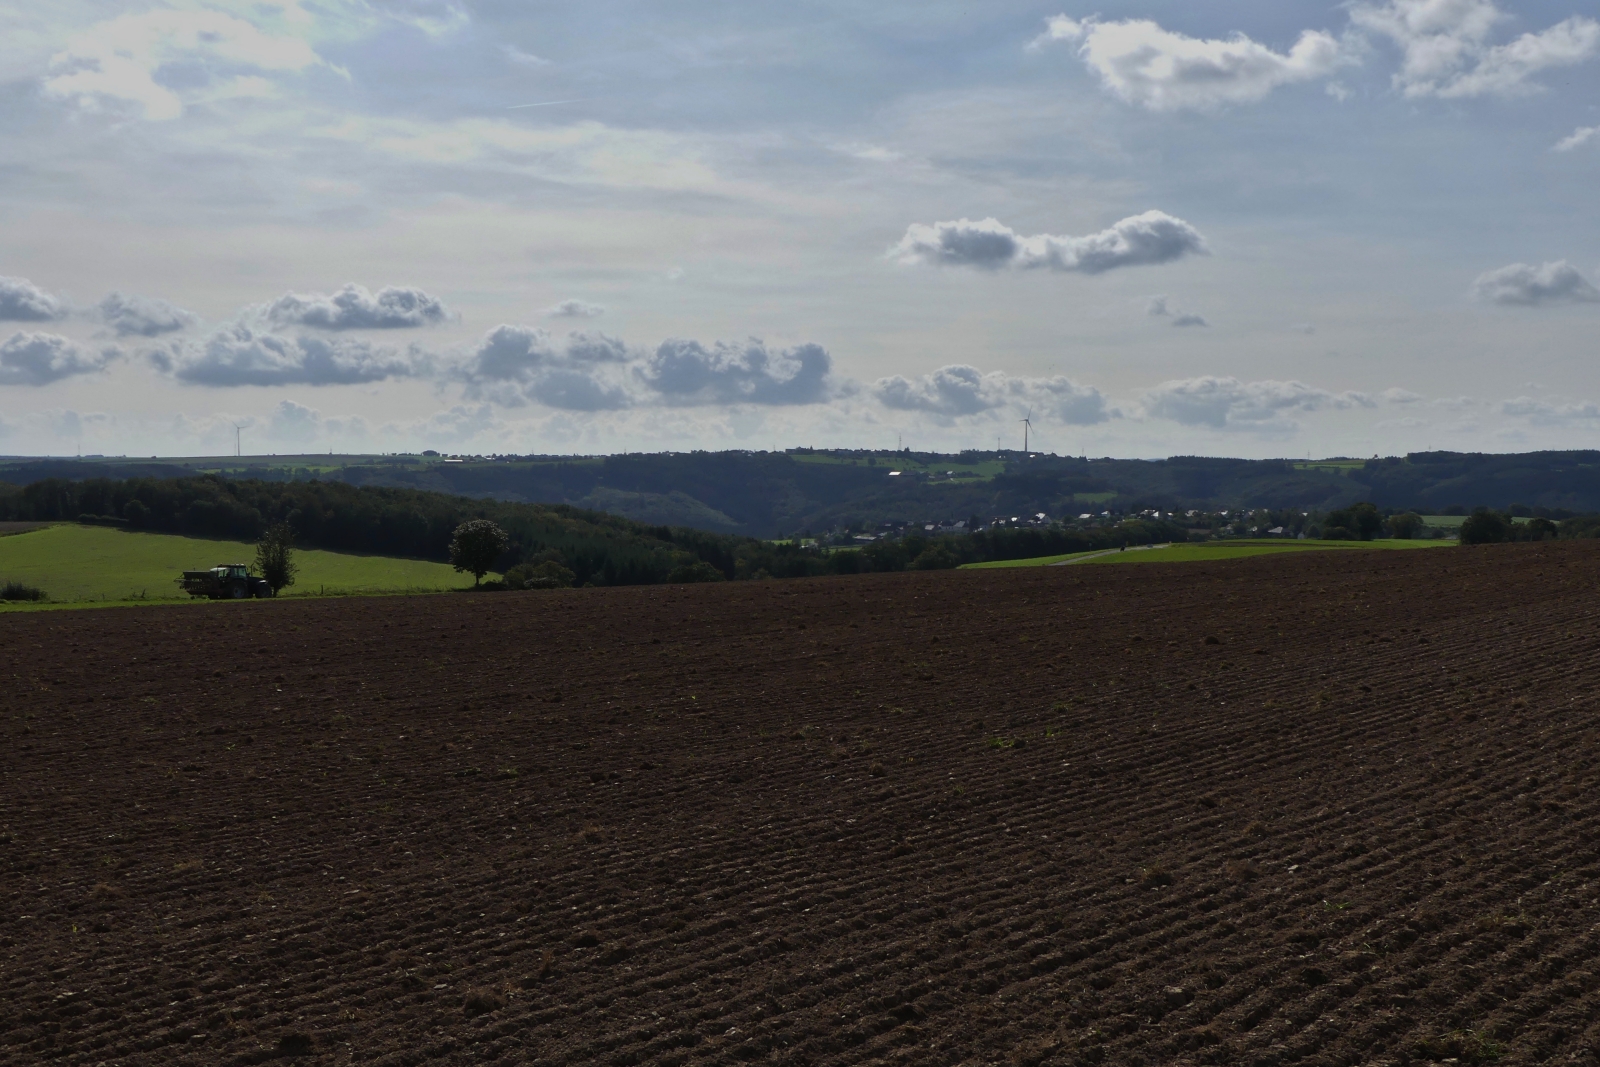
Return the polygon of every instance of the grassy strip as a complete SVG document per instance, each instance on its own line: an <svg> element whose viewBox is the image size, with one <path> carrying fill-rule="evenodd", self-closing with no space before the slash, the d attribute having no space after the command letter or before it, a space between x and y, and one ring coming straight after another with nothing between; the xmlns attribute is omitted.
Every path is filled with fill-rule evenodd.
<svg viewBox="0 0 1600 1067"><path fill-rule="evenodd" d="M1097 549L1092 551L1071 553L1026 559L1010 560L1000 560L966 564L961 565L958 569L993 569L1048 565L1095 554L1102 551Z"/></svg>
<svg viewBox="0 0 1600 1067"><path fill-rule="evenodd" d="M1126 563L1171 562L1239 558L1256 555L1297 551L1424 548L1456 544L1451 540L1407 540L1385 539L1367 542L1318 540L1240 539L1171 546L1153 549L1134 549L1105 553L1101 550L1016 560L995 561L965 565L960 569L984 569L1041 566L1092 556L1088 563Z"/></svg>
<svg viewBox="0 0 1600 1067"><path fill-rule="evenodd" d="M63 524L0 538L0 579L19 581L44 589L52 600L46 605L7 604L4 611L52 606L189 601L174 582L182 570L207 568L218 563L253 562L255 551L253 544L127 531L109 528ZM297 582L283 594L304 596L434 592L469 586L471 581L444 563L301 549L294 554L299 571Z"/></svg>
<svg viewBox="0 0 1600 1067"><path fill-rule="evenodd" d="M1141 552L1119 552L1092 560L1089 564L1110 563L1129 563L1187 562L1232 559L1259 555L1292 552L1339 550L1402 550L1454 545L1455 541L1439 540L1408 540L1384 539L1365 542L1309 540L1240 540L1178 545Z"/></svg>

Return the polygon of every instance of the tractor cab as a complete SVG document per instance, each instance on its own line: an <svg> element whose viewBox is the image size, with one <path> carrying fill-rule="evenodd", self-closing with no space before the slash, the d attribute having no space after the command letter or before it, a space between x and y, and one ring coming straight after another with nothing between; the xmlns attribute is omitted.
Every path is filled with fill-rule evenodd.
<svg viewBox="0 0 1600 1067"><path fill-rule="evenodd" d="M212 569L224 580L233 578L242 579L248 578L248 567L243 564L227 564L225 565L217 565Z"/></svg>

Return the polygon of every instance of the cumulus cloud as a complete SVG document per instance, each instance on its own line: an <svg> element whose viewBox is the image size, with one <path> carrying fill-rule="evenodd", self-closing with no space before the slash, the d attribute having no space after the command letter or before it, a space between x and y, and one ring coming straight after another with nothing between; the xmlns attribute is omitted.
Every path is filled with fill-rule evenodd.
<svg viewBox="0 0 1600 1067"><path fill-rule="evenodd" d="M1043 377L1010 376L1002 372L983 373L971 366L955 364L915 377L893 376L877 380L872 391L881 404L892 409L924 412L948 419L981 414L1008 406L1020 409L1030 408L1042 415L1072 425L1092 425L1110 419L1106 398L1095 388L1080 385L1063 376Z"/></svg>
<svg viewBox="0 0 1600 1067"><path fill-rule="evenodd" d="M92 110L109 105L136 112L151 120L178 119L189 104L230 98L272 96L277 90L268 76L303 72L324 62L305 40L291 32L277 32L235 15L213 10L159 8L123 15L95 24L71 38L64 49L53 57L42 87L46 94ZM253 5L263 24L270 22L272 4ZM298 4L279 5L279 16L301 12Z"/></svg>
<svg viewBox="0 0 1600 1067"><path fill-rule="evenodd" d="M540 328L521 325L501 325L488 332L456 370L455 376L467 383L469 396L490 399L508 407L534 402L561 409L585 411L612 410L628 407L633 402L626 389L624 367L632 355L622 341L603 334L573 333L559 340Z"/></svg>
<svg viewBox="0 0 1600 1067"><path fill-rule="evenodd" d="M1178 311L1170 308L1167 296L1156 296L1150 298L1146 306L1146 316L1167 319L1172 327L1209 327L1209 323L1204 317L1196 313Z"/></svg>
<svg viewBox="0 0 1600 1067"><path fill-rule="evenodd" d="M124 354L115 346L91 351L62 336L39 332L17 332L0 345L0 386L41 386L70 377L101 372Z"/></svg>
<svg viewBox="0 0 1600 1067"><path fill-rule="evenodd" d="M1139 402L1146 416L1174 421L1187 426L1207 426L1218 429L1242 429L1266 432L1283 432L1295 428L1288 416L1297 412L1310 412L1335 408L1371 407L1374 401L1360 393L1335 393L1294 381L1267 380L1244 382L1232 377L1205 376L1191 379L1167 381L1146 392Z"/></svg>
<svg viewBox="0 0 1600 1067"><path fill-rule="evenodd" d="M1101 232L1081 237L1042 235L1024 236L992 218L911 225L888 254L904 265L921 263L992 270L1013 269L1020 270L1041 269L1097 274L1122 267L1156 265L1207 252L1205 240L1191 224L1160 211L1153 210L1123 219Z"/></svg>
<svg viewBox="0 0 1600 1067"><path fill-rule="evenodd" d="M1496 304L1528 307L1567 304L1600 302L1600 292L1572 266L1564 260L1535 266L1521 263L1513 264L1482 274L1475 280L1473 288L1479 299Z"/></svg>
<svg viewBox="0 0 1600 1067"><path fill-rule="evenodd" d="M675 404L713 404L746 403L768 405L816 404L836 394L836 384L831 380L832 356L818 344L804 344L784 349L771 349L761 340L752 338L740 344L717 342L708 348L695 340L670 339L662 342L638 370L640 380L667 402Z"/></svg>
<svg viewBox="0 0 1600 1067"><path fill-rule="evenodd" d="M265 309L266 319L278 326L302 326L329 330L418 328L443 322L451 316L443 303L420 289L411 287L387 287L374 294L361 286L350 284L332 294L285 294Z"/></svg>
<svg viewBox="0 0 1600 1067"><path fill-rule="evenodd" d="M65 312L60 301L24 278L0 276L0 321L19 321L38 322L51 321L65 317Z"/></svg>
<svg viewBox="0 0 1600 1067"><path fill-rule="evenodd" d="M1425 398L1419 394L1397 387L1392 387L1384 391L1381 395L1381 399L1387 403L1399 405L1408 405L1422 402Z"/></svg>
<svg viewBox="0 0 1600 1067"><path fill-rule="evenodd" d="M428 356L415 349L405 353L357 339L308 337L288 338L235 324L198 343L176 342L147 354L157 368L186 383L217 387L307 385L313 386L362 384L425 374L432 364Z"/></svg>
<svg viewBox="0 0 1600 1067"><path fill-rule="evenodd" d="M1600 53L1600 22L1582 16L1573 16L1542 31L1526 33L1504 44L1489 43L1496 28L1510 18L1491 0L1390 0L1382 4L1356 3L1350 7L1350 21L1360 29L1389 39L1402 50L1402 65L1392 82L1408 97L1456 98L1523 95L1541 88L1530 80L1541 71L1582 63Z"/></svg>
<svg viewBox="0 0 1600 1067"><path fill-rule="evenodd" d="M597 317L605 313L605 308L601 305L590 303L577 299L566 299L543 312L546 317L559 318L588 318Z"/></svg>
<svg viewBox="0 0 1600 1067"><path fill-rule="evenodd" d="M1035 48L1055 42L1077 43L1079 56L1113 94L1128 103L1154 110L1213 109L1225 105L1260 101L1278 86L1324 78L1342 63L1340 43L1327 32L1304 31L1288 52L1280 53L1239 33L1227 39L1200 39L1172 32L1149 20L1102 22L1094 18L1075 20L1064 15L1048 19L1046 31L1032 43Z"/></svg>
<svg viewBox="0 0 1600 1067"><path fill-rule="evenodd" d="M1561 152L1571 151L1588 142L1600 133L1600 126L1592 126L1590 127L1579 127L1571 134L1554 145L1552 151Z"/></svg>
<svg viewBox="0 0 1600 1067"><path fill-rule="evenodd" d="M120 337L154 337L183 330L196 323L199 319L194 314L165 301L113 292L100 302L96 310L98 318L107 325Z"/></svg>
<svg viewBox="0 0 1600 1067"><path fill-rule="evenodd" d="M331 439L363 441L369 436L367 421L359 416L329 418L317 409L286 398L274 406L266 424L267 436L277 440L304 446L318 441Z"/></svg>
<svg viewBox="0 0 1600 1067"><path fill-rule="evenodd" d="M1509 416L1523 418L1537 425L1556 426L1577 423L1593 423L1600 419L1600 405L1590 401L1549 401L1523 396L1501 402L1499 406L1502 413Z"/></svg>

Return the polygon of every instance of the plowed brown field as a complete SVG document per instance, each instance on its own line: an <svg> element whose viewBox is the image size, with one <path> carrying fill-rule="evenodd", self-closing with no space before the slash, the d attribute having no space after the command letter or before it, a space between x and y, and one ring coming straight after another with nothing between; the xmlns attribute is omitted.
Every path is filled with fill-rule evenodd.
<svg viewBox="0 0 1600 1067"><path fill-rule="evenodd" d="M1594 1062L1600 1053L1600 659L1600 543L1402 552L1331 552L1206 564L905 574L794 582L38 613L0 617L4 717L0 722L0 1060L7 1064L238 1064L291 1056L318 1063L1314 1064Z"/></svg>

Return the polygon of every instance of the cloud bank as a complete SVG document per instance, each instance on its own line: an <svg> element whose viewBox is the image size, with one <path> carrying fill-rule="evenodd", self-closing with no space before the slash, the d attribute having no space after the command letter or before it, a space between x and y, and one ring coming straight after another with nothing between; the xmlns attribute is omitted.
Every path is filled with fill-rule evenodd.
<svg viewBox="0 0 1600 1067"><path fill-rule="evenodd" d="M601 334L574 333L558 340L542 329L520 325L502 325L488 332L453 373L466 384L469 398L489 399L508 407L537 402L549 407L578 411L615 410L631 406L634 401L625 388L626 376L622 368L632 357L623 341Z"/></svg>
<svg viewBox="0 0 1600 1067"><path fill-rule="evenodd" d="M746 403L768 405L813 404L829 399L835 393L831 382L832 358L819 344L804 344L785 349L771 349L762 341L754 338L739 344L718 342L708 348L697 341L674 339L663 341L639 370L640 380L671 404L715 404Z"/></svg>
<svg viewBox="0 0 1600 1067"><path fill-rule="evenodd" d="M468 397L513 406L532 403L573 411L612 410L658 404L673 406L740 405L807 405L831 399L846 387L832 378L833 359L819 344L805 344L778 350L755 338L739 344L719 342L707 346L696 340L668 339L646 354L635 350L611 336L578 332L559 339L537 327L504 324L489 332L451 374L466 384Z"/></svg>
<svg viewBox="0 0 1600 1067"><path fill-rule="evenodd" d="M183 330L195 324L199 319L194 314L165 301L113 292L100 302L96 309L97 316L120 337L136 336L149 338Z"/></svg>
<svg viewBox="0 0 1600 1067"><path fill-rule="evenodd" d="M357 339L308 337L288 338L235 324L198 343L176 342L148 354L154 366L185 383L216 387L303 385L313 386L362 384L423 375L432 367L430 358L414 349L405 353Z"/></svg>
<svg viewBox="0 0 1600 1067"><path fill-rule="evenodd" d="M65 311L57 298L23 278L0 276L0 321L46 322L65 317Z"/></svg>
<svg viewBox="0 0 1600 1067"><path fill-rule="evenodd" d="M1127 103L1158 111L1214 109L1225 105L1257 102L1280 86L1327 77L1341 64L1341 51L1338 41L1327 32L1305 31L1287 53L1278 53L1240 33L1226 39L1200 39L1172 32L1149 20L1102 22L1092 17L1077 21L1062 14L1048 20L1046 32L1033 42L1034 48L1053 42L1077 42L1079 55L1109 91Z"/></svg>
<svg viewBox="0 0 1600 1067"><path fill-rule="evenodd" d="M177 120L189 105L235 98L275 96L276 86L268 76L301 73L324 62L304 39L291 33L274 33L234 15L212 10L160 8L123 15L95 24L74 36L51 60L49 73L42 83L45 94L89 110L113 109L156 121ZM277 5L285 15L308 17L297 3ZM273 4L252 5L258 14L266 16Z"/></svg>
<svg viewBox="0 0 1600 1067"><path fill-rule="evenodd" d="M1285 416L1295 412L1310 412L1333 408L1372 407L1374 401L1359 392L1336 393L1294 381L1267 380L1244 382L1232 377L1207 376L1164 382L1145 392L1139 405L1148 417L1170 420L1186 426L1205 426L1217 429L1240 429L1272 433L1288 432L1296 427Z"/></svg>
<svg viewBox="0 0 1600 1067"><path fill-rule="evenodd" d="M1402 67L1393 77L1394 86L1409 97L1458 98L1525 95L1541 88L1530 80L1542 71L1579 64L1600 54L1600 21L1575 15L1544 30L1524 34L1505 44L1491 45L1489 41L1495 29L1510 18L1491 0L1391 0L1384 4L1356 3L1349 10L1353 26L1388 39L1402 50Z"/></svg>
<svg viewBox="0 0 1600 1067"><path fill-rule="evenodd" d="M93 352L62 336L39 332L17 332L0 345L0 386L42 386L70 377L101 372L124 354L119 348L109 347Z"/></svg>
<svg viewBox="0 0 1600 1067"><path fill-rule="evenodd" d="M912 224L888 254L902 264L968 267L990 271L1047 269L1054 271L1098 274L1124 267L1157 265L1208 252L1203 236L1190 223L1154 209L1119 221L1104 231L1081 237L1042 235L1024 236L990 217L976 221L964 218L930 225Z"/></svg>
<svg viewBox="0 0 1600 1067"><path fill-rule="evenodd" d="M1029 409L1071 425L1091 425L1107 421L1111 417L1105 396L1092 387L1082 386L1065 377L1018 377L995 371L986 374L969 365L954 364L943 367L931 373L910 378L898 375L880 379L873 385L873 395L883 405L895 410L924 412L947 419L978 415L1009 406L1021 411Z"/></svg>
<svg viewBox="0 0 1600 1067"><path fill-rule="evenodd" d="M1568 304L1600 302L1600 292L1571 265L1563 260L1535 266L1521 263L1513 264L1479 275L1472 288L1480 300L1501 305L1531 307Z"/></svg>
<svg viewBox="0 0 1600 1067"><path fill-rule="evenodd" d="M268 321L279 327L298 326L337 331L356 329L400 329L417 328L444 322L451 316L443 303L420 289L409 287L387 287L374 294L360 286L351 284L332 294L285 294L266 308L265 315Z"/></svg>

